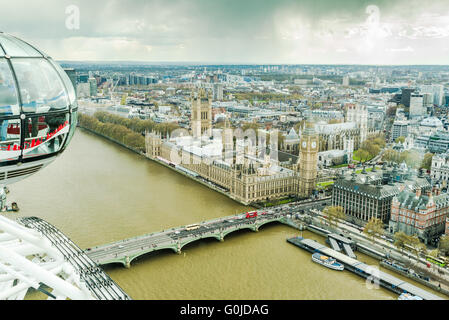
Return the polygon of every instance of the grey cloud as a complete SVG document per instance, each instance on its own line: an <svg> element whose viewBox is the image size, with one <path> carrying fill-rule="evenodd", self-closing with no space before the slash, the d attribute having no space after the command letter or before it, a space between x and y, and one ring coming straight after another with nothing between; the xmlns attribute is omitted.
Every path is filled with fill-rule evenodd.
<svg viewBox="0 0 449 320"><path fill-rule="evenodd" d="M83 0L16 0L2 3L3 14L0 23L0 30L13 33L35 44L58 59L89 59L158 60L272 63L284 62L290 63L376 63L400 61L410 51L392 50L413 47L415 63L425 63L426 57L424 43L443 50L441 40L449 36L449 2L442 0L425 4L417 0L383 1L349 0L345 1L325 0L181 0L132 0L128 1L112 0L93 1ZM65 26L65 8L69 5L77 5L80 10L80 30L68 30ZM371 4L379 8L379 22L373 24L367 9ZM434 60L449 63L449 59L436 49Z"/></svg>

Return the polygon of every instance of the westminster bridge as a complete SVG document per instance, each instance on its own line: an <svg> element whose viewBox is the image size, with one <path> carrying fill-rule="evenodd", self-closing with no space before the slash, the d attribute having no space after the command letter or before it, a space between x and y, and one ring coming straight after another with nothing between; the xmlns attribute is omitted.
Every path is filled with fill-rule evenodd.
<svg viewBox="0 0 449 320"><path fill-rule="evenodd" d="M257 215L249 213L243 213L236 215L214 219L192 225L179 227L148 234L86 249L85 252L91 259L99 265L103 265L115 263L120 263L129 268L133 260L141 256L151 252L168 249L172 250L176 253L180 254L183 247L193 242L207 238L214 238L220 241L224 241L225 236L236 231L246 229L257 232L261 226L274 222L286 224L295 228L301 228L291 220L291 216L304 210L317 209L329 204L331 198L324 198L319 200L299 202L265 209L258 209Z"/></svg>

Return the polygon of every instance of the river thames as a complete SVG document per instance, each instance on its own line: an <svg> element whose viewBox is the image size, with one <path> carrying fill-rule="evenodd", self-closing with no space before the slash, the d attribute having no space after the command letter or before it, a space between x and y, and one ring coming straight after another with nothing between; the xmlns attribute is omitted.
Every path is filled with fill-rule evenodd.
<svg viewBox="0 0 449 320"><path fill-rule="evenodd" d="M6 213L8 217L38 216L53 224L84 249L90 247L169 228L242 212L249 209L214 191L143 157L78 128L68 149L49 166L31 177L10 186L9 202L16 201L21 209L18 213ZM247 230L227 235L224 242L208 239L187 245L179 256L170 250L152 253L134 260L129 270L120 265L104 266L105 271L134 299L357 299L396 299L397 295L383 288L369 289L363 279L347 271L340 272L327 269L312 262L310 254L286 242L286 238L298 235L298 231L283 225L273 224L263 226L258 233ZM356 252L360 261L378 266L377 260ZM302 236L324 242L323 238L305 231ZM402 277L390 271L381 269L386 272ZM427 288L412 281L421 288Z"/></svg>

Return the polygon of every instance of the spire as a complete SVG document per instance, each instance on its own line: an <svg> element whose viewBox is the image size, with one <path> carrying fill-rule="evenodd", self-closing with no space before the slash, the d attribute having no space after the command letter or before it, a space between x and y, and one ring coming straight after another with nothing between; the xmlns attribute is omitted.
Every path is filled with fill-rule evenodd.
<svg viewBox="0 0 449 320"><path fill-rule="evenodd" d="M303 132L303 134L308 136L313 135L317 132L315 132L315 127L314 123L309 115L307 115L305 119L305 128Z"/></svg>

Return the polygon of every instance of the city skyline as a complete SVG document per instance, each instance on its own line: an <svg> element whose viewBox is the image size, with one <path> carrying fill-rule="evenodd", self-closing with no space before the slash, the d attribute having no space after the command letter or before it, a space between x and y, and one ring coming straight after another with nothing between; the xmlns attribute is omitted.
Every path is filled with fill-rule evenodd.
<svg viewBox="0 0 449 320"><path fill-rule="evenodd" d="M435 1L423 7L419 1L347 1L335 3L331 1L246 1L242 3L231 1L178 0L169 2L157 1L134 1L125 3L113 0L91 3L81 1L36 1L26 4L21 1L3 4L4 11L16 11L19 7L24 18L19 20L6 16L2 20L0 30L16 35L32 43L39 43L41 48L55 59L70 61L131 61L176 63L181 62L213 64L343 64L378 65L449 65L449 46L445 40L449 35L449 5L443 1Z"/></svg>

